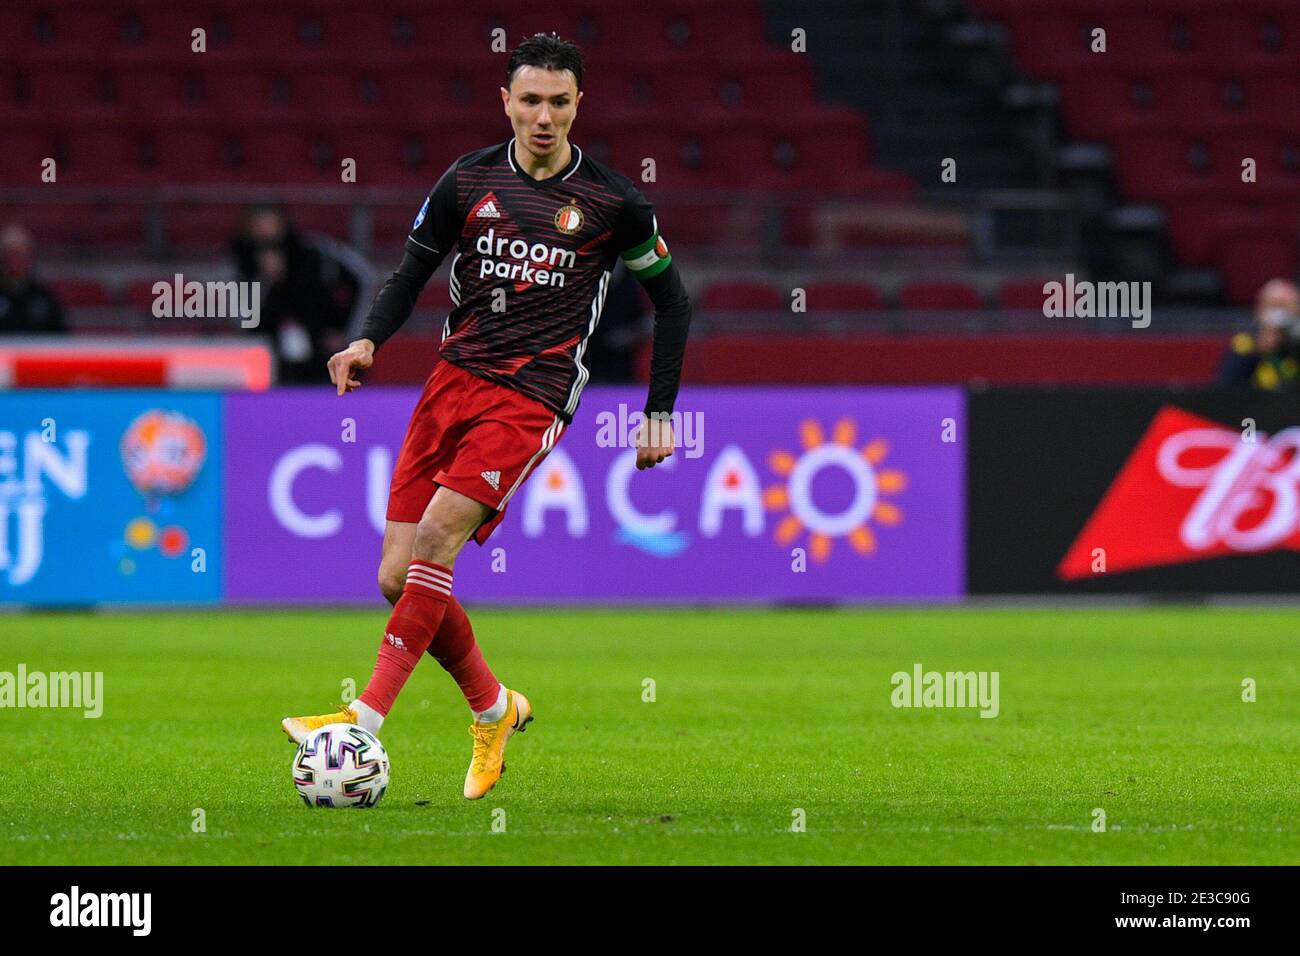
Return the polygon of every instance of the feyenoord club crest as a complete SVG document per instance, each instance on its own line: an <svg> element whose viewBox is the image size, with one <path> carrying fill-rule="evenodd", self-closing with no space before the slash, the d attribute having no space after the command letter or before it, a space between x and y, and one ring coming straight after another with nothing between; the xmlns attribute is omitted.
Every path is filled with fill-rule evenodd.
<svg viewBox="0 0 1300 956"><path fill-rule="evenodd" d="M557 229L564 234L573 235L580 230L584 222L584 217L581 211L575 206L570 204L563 207L557 211L554 222Z"/></svg>

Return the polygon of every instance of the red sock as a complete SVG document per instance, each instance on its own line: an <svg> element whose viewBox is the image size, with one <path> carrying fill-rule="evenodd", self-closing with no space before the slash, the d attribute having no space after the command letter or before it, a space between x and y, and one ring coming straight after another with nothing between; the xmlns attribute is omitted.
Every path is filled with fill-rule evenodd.
<svg viewBox="0 0 1300 956"><path fill-rule="evenodd" d="M473 711L484 711L496 704L499 693L499 682L486 663L476 642L471 624L463 608L453 595L448 600L446 612L441 626L427 650L457 683Z"/></svg>
<svg viewBox="0 0 1300 956"><path fill-rule="evenodd" d="M451 595L452 574L448 569L416 559L409 565L405 586L388 622L371 678L359 699L380 714L386 716L402 688L441 626Z"/></svg>

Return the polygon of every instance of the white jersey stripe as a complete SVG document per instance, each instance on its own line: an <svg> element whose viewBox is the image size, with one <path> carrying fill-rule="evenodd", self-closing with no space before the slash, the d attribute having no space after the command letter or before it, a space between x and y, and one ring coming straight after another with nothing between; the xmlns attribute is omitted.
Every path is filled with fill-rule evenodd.
<svg viewBox="0 0 1300 956"><path fill-rule="evenodd" d="M598 284L598 289L591 303L591 317L586 334L575 352L574 359L577 373L565 406L565 414L571 416L576 409L580 395L589 377L589 373L582 361L589 341L597 326L603 311L603 307L612 274L605 270Z"/></svg>

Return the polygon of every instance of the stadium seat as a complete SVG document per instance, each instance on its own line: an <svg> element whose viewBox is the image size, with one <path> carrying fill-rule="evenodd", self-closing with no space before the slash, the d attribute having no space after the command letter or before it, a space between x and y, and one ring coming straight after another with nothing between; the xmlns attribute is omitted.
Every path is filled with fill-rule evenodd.
<svg viewBox="0 0 1300 956"><path fill-rule="evenodd" d="M977 310L983 307L978 292L970 286L959 282L934 281L932 282L915 282L905 285L900 292L900 305L907 310L925 311L930 310Z"/></svg>
<svg viewBox="0 0 1300 956"><path fill-rule="evenodd" d="M0 150L0 180L10 185L37 185L40 181L43 160L54 155L53 142L47 132L20 128L6 130L4 134L4 148Z"/></svg>
<svg viewBox="0 0 1300 956"><path fill-rule="evenodd" d="M196 117L205 103L203 75L194 71L133 69L118 72L116 82L120 109L126 115L150 117L161 125Z"/></svg>
<svg viewBox="0 0 1300 956"><path fill-rule="evenodd" d="M1045 299L1044 288L1045 284L1051 281L1061 281L1058 279L1042 278L1044 279L1022 279L1005 281L999 286L997 298L999 307L1008 310L1031 310L1040 311L1043 307Z"/></svg>
<svg viewBox="0 0 1300 956"><path fill-rule="evenodd" d="M9 131L0 167L9 182L35 177L41 157L54 156L64 164L70 182L90 184L303 184L336 182L342 157L356 158L360 185L428 188L457 154L509 137L496 95L504 64L481 53L498 27L512 44L527 32L555 29L584 43L591 83L575 141L637 180L645 158L656 159L656 174L646 191L722 187L827 195L914 189L908 178L870 168L869 128L859 111L819 104L810 60L764 39L764 10L756 0L673 0L636 18L588 0L560 0L545 11L468 7L456 0L382 0L360 7L338 0L283 0L275 4L213 4L182 0L70 0L63 4L21 0L0 9L0 55L0 97L0 119ZM762 242L752 210L721 194L715 202L684 202L669 229L672 241L752 249ZM201 250L202 234L172 222L168 230L190 250ZM412 212L403 208L390 228L381 221L383 235L401 242ZM775 132L762 124L775 103L793 119ZM206 30L206 53L190 49L195 28ZM126 214L136 230L146 217L141 205ZM73 228L68 234L81 243L87 232Z"/></svg>
<svg viewBox="0 0 1300 956"><path fill-rule="evenodd" d="M880 291L876 286L865 283L825 281L805 284L806 302L808 312L833 311L874 311L883 308L884 304Z"/></svg>
<svg viewBox="0 0 1300 956"><path fill-rule="evenodd" d="M1144 78L1090 73L1082 73L1064 78L1060 84L1063 117L1072 138L1079 140L1105 139L1144 127L1151 122L1154 108L1154 99L1149 80Z"/></svg>
<svg viewBox="0 0 1300 956"><path fill-rule="evenodd" d="M175 128L160 139L158 146L158 176L163 181L183 183L235 181L245 177L239 175L239 164L245 159L238 139L224 137L219 130L201 126Z"/></svg>
<svg viewBox="0 0 1300 956"><path fill-rule="evenodd" d="M155 296L152 288L158 281L173 282L175 277L168 275L151 279L135 280L126 284L122 291L121 300L123 304L135 310L151 314Z"/></svg>
<svg viewBox="0 0 1300 956"><path fill-rule="evenodd" d="M215 249L225 254L229 243L240 229L243 212L243 207L229 203L182 203L168 207L165 225L167 244L181 252L190 253L209 252Z"/></svg>
<svg viewBox="0 0 1300 956"><path fill-rule="evenodd" d="M64 278L62 279L51 279L48 284L58 299L66 308L89 307L103 307L111 304L111 297L108 290L100 281L93 279L84 279Z"/></svg>
<svg viewBox="0 0 1300 956"><path fill-rule="evenodd" d="M1262 232L1256 224L1221 231L1217 238L1216 261L1223 278L1225 293L1229 301L1238 304L1246 304L1252 301L1259 287L1272 278L1293 278L1297 272L1297 246L1295 229L1281 232Z"/></svg>
<svg viewBox="0 0 1300 956"><path fill-rule="evenodd" d="M1210 177L1210 157L1208 145L1202 137L1148 133L1129 136L1112 143L1120 183L1126 195L1135 200L1155 201L1174 196L1205 195L1207 191L1214 192L1214 183Z"/></svg>
<svg viewBox="0 0 1300 956"><path fill-rule="evenodd" d="M706 311L777 311L788 310L789 304L779 291L766 283L743 281L712 282L705 289L701 298L701 308Z"/></svg>
<svg viewBox="0 0 1300 956"><path fill-rule="evenodd" d="M151 135L129 130L103 129L78 129L69 134L66 161L60 164L60 182L71 184L128 184L148 181L153 177L147 163L153 148Z"/></svg>

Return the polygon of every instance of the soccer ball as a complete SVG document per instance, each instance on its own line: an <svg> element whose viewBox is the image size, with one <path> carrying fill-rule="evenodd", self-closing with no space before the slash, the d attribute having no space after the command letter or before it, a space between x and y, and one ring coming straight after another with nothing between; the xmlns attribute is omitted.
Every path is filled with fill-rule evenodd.
<svg viewBox="0 0 1300 956"><path fill-rule="evenodd" d="M374 735L355 725L344 723L333 723L320 728L308 736L299 746L293 762L293 780L296 790L308 806L349 807L373 807L380 802L388 786L390 777L390 762L384 747Z"/></svg>

